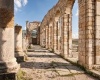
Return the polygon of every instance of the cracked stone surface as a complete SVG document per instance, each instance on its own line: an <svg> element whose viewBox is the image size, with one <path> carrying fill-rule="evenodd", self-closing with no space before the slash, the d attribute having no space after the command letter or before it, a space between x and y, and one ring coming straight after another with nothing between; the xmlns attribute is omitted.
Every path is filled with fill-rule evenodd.
<svg viewBox="0 0 100 80"><path fill-rule="evenodd" d="M65 60L59 56L53 53L51 53L43 48L42 48L39 46L34 46L34 49L39 50L39 52L35 51L37 52L33 51L35 52L30 52L26 53L28 54L28 60L25 62L21 63L21 69L26 73L25 77L29 77L33 79L31 80L98 80L90 76L83 71L79 68L73 65Z"/></svg>

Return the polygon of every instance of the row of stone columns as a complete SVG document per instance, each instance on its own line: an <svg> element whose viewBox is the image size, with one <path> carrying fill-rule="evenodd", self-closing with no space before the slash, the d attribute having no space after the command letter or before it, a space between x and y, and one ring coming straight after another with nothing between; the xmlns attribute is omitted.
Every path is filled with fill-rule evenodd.
<svg viewBox="0 0 100 80"><path fill-rule="evenodd" d="M72 49L72 28L71 24L72 26L71 21L72 15L70 14L66 14L68 13L65 14L62 16L57 17L53 20L55 21L49 21L51 22L42 29L46 28L45 29L45 30L46 31L42 32L41 36L42 35L41 37L45 36L45 47L48 49L53 51L58 54L63 56L65 58L71 57ZM44 34L46 35L43 35Z"/></svg>
<svg viewBox="0 0 100 80"><path fill-rule="evenodd" d="M14 0L0 0L0 73L15 73L19 70L20 66L17 62L15 57L23 56L23 58L25 54L23 53L22 44L22 27L20 26L15 26L15 29L14 26Z"/></svg>
<svg viewBox="0 0 100 80"><path fill-rule="evenodd" d="M16 61L15 55L14 44L14 0L0 0L0 72L4 72L2 73L6 72L10 72L9 73L13 72L17 72L19 68L19 66L17 62Z"/></svg>
<svg viewBox="0 0 100 80"><path fill-rule="evenodd" d="M24 51L26 47L24 44L26 43L22 43L22 26L16 25L15 28L15 58L16 56L18 63L20 61L24 61L25 59L25 54L23 50L23 44L25 48L24 47Z"/></svg>
<svg viewBox="0 0 100 80"><path fill-rule="evenodd" d="M78 52L79 52L78 63L86 68L91 69L95 67L100 67L100 34L99 36L100 32L100 1L98 0L78 0L79 8L79 39L78 43L79 41L79 45ZM56 15L55 12L53 14L55 15L53 19L52 20L52 28L53 26L52 31L54 32L49 31L51 26L49 25L51 25L51 21L49 21L46 23L50 24L43 27L46 28L46 48L51 48L50 45L52 45L52 50L56 53L62 55L65 59L71 57L72 57L72 15L71 11L72 13L72 8L73 4L68 4L67 8L66 6L66 12L65 10L64 14L59 11L57 11ZM67 0L67 2L72 2L69 0ZM52 38L53 40L51 40L50 36L52 36ZM54 44L49 43L52 41L53 43ZM60 24L59 21L59 20L61 20ZM61 33L60 35L60 31L61 29Z"/></svg>

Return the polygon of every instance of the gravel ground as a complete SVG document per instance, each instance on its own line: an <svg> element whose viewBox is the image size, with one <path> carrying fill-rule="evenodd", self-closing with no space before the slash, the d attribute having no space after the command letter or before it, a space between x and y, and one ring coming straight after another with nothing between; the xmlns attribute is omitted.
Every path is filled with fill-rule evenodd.
<svg viewBox="0 0 100 80"><path fill-rule="evenodd" d="M34 46L34 48L36 51L33 50L33 53L32 51L27 53L28 55L28 60L25 62L21 63L21 70L25 72L25 74L26 72L25 77L28 77L32 79L30 80L99 80L97 79L96 79L90 76L83 71L79 68L64 60L64 59L53 53L51 53L43 48L42 48L39 46Z"/></svg>

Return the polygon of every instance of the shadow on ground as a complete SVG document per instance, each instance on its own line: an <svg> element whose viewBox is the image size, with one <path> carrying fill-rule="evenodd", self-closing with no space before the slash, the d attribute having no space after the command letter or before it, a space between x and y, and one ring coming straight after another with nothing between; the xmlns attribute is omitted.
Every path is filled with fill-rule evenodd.
<svg viewBox="0 0 100 80"><path fill-rule="evenodd" d="M30 57L34 57L47 58L62 58L56 55L37 55L31 54L27 56Z"/></svg>

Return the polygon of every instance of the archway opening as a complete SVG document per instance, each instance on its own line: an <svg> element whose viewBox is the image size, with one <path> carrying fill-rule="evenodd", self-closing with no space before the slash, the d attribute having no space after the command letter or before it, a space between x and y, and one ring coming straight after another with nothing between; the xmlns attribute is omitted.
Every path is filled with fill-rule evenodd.
<svg viewBox="0 0 100 80"><path fill-rule="evenodd" d="M62 53L61 52L61 14L60 10L57 10L55 15L56 27L56 49L58 54Z"/></svg>
<svg viewBox="0 0 100 80"><path fill-rule="evenodd" d="M50 18L49 23L49 50L52 51L53 49L53 20L54 19Z"/></svg>
<svg viewBox="0 0 100 80"><path fill-rule="evenodd" d="M77 59L78 61L78 45L79 35L78 30L79 32L78 21L79 16L77 15L79 15L78 10L78 0L76 0L73 6L72 13L72 57Z"/></svg>

